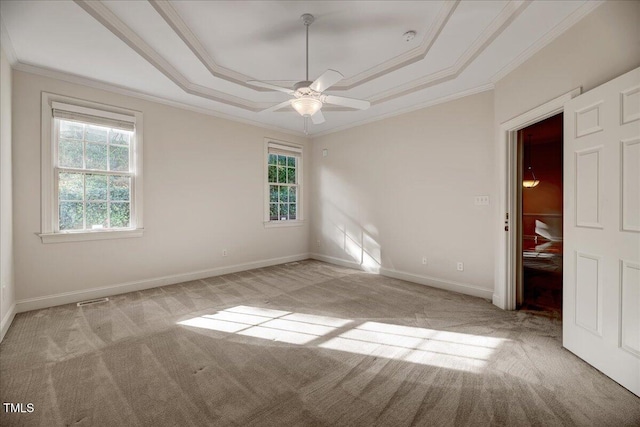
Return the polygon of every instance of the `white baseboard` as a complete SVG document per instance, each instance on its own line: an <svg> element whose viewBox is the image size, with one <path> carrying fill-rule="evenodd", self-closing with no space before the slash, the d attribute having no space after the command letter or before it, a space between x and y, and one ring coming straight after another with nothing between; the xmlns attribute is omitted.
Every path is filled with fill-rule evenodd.
<svg viewBox="0 0 640 427"><path fill-rule="evenodd" d="M437 288L491 300L492 298L493 291L485 289L469 284L450 281L428 276L424 276L390 269L381 268L380 273L381 275Z"/></svg>
<svg viewBox="0 0 640 427"><path fill-rule="evenodd" d="M4 316L0 322L0 342L2 341L12 322L15 316L16 312L16 305L15 303L10 306L8 313Z"/></svg>
<svg viewBox="0 0 640 427"><path fill-rule="evenodd" d="M301 254L245 263L192 272L135 281L108 286L69 292L33 298L18 300L15 305L15 312L19 313L34 310L72 303L90 299L106 297L129 292L142 290L184 282L259 268L308 259L310 255L306 253ZM2 328L4 334L4 319Z"/></svg>
<svg viewBox="0 0 640 427"><path fill-rule="evenodd" d="M501 295L494 293L492 299L492 304L504 310L505 308L504 300Z"/></svg>
<svg viewBox="0 0 640 427"><path fill-rule="evenodd" d="M334 257L316 253L309 253L309 257L316 260L322 261L333 264L349 268L355 268L353 269L363 270L362 265L356 262Z"/></svg>
<svg viewBox="0 0 640 427"><path fill-rule="evenodd" d="M379 268L379 274L385 276L425 285L437 288L456 292L491 300L493 296L493 291L477 287L473 285L455 282L427 276L423 276L391 269ZM356 262L316 253L310 253L310 258L338 265L349 268L364 270L363 266Z"/></svg>

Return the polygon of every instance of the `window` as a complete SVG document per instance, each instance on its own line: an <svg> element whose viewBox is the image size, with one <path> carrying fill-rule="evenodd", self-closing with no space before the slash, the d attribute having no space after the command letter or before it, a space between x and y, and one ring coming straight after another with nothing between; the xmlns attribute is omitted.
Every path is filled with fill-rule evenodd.
<svg viewBox="0 0 640 427"><path fill-rule="evenodd" d="M67 240L86 240L99 238L132 237L141 235L141 164L141 150L140 113L102 108L89 107L86 102L72 103L49 94L43 94L43 184L43 220L41 236L44 242Z"/></svg>
<svg viewBox="0 0 640 427"><path fill-rule="evenodd" d="M265 225L300 225L302 219L301 204L302 194L302 147L290 144L270 140L266 140L266 206Z"/></svg>

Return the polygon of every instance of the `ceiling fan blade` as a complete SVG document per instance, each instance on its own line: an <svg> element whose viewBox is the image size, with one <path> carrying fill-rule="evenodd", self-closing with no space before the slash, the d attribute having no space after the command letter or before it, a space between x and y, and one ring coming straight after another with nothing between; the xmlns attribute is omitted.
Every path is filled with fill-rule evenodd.
<svg viewBox="0 0 640 427"><path fill-rule="evenodd" d="M326 95L323 100L325 103L342 106L348 107L356 109L363 110L367 109L371 106L369 101L350 98L330 95Z"/></svg>
<svg viewBox="0 0 640 427"><path fill-rule="evenodd" d="M340 72L330 69L326 71L311 84L310 87L313 90L319 92L323 92L331 86L343 79L344 77Z"/></svg>
<svg viewBox="0 0 640 427"><path fill-rule="evenodd" d="M254 80L249 80L251 81L247 81L247 83L252 85L269 89L286 93L290 95L294 93L294 91L288 88L286 88L268 83L266 82Z"/></svg>
<svg viewBox="0 0 640 427"><path fill-rule="evenodd" d="M276 111L287 106L291 106L290 105L291 100L288 100L281 103L275 105L264 110L260 111L260 113L271 112Z"/></svg>
<svg viewBox="0 0 640 427"><path fill-rule="evenodd" d="M311 119L314 124L320 124L325 122L325 119L323 114L321 110L318 110L315 114L311 116Z"/></svg>

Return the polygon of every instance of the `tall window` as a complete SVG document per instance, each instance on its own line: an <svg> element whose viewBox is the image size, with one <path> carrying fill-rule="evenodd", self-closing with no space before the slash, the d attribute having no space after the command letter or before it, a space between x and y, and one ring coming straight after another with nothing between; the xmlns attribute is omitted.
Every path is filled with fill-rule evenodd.
<svg viewBox="0 0 640 427"><path fill-rule="evenodd" d="M89 235L98 232L125 232L141 228L141 218L137 211L141 209L141 198L137 192L141 191L141 143L136 121L136 115L124 114L56 101L50 99L46 104L51 122L50 148L51 164L47 166L43 161L43 193L50 191L50 195L43 194L43 201L48 201L49 210L43 212L43 242L48 235L81 234ZM44 173L49 174L50 179L45 178ZM117 233L111 233L111 237L117 237Z"/></svg>
<svg viewBox="0 0 640 427"><path fill-rule="evenodd" d="M272 141L267 141L267 170L268 222L297 221L301 220L301 179L302 157L302 147L289 145Z"/></svg>
<svg viewBox="0 0 640 427"><path fill-rule="evenodd" d="M57 176L58 190L58 231L79 230L93 230L119 228L131 228L131 196L132 182L135 178L132 166L132 147L133 131L95 125L87 122L57 119L55 124L58 154Z"/></svg>

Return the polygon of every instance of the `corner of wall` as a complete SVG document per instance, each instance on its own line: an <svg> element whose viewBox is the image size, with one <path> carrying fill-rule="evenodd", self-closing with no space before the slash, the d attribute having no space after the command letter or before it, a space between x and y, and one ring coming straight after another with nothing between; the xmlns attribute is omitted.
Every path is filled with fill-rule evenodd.
<svg viewBox="0 0 640 427"><path fill-rule="evenodd" d="M12 72L10 63L5 51L5 41L3 37L0 41L0 169L0 342L3 339L14 318L16 309L15 301L14 282L13 224L12 170Z"/></svg>

